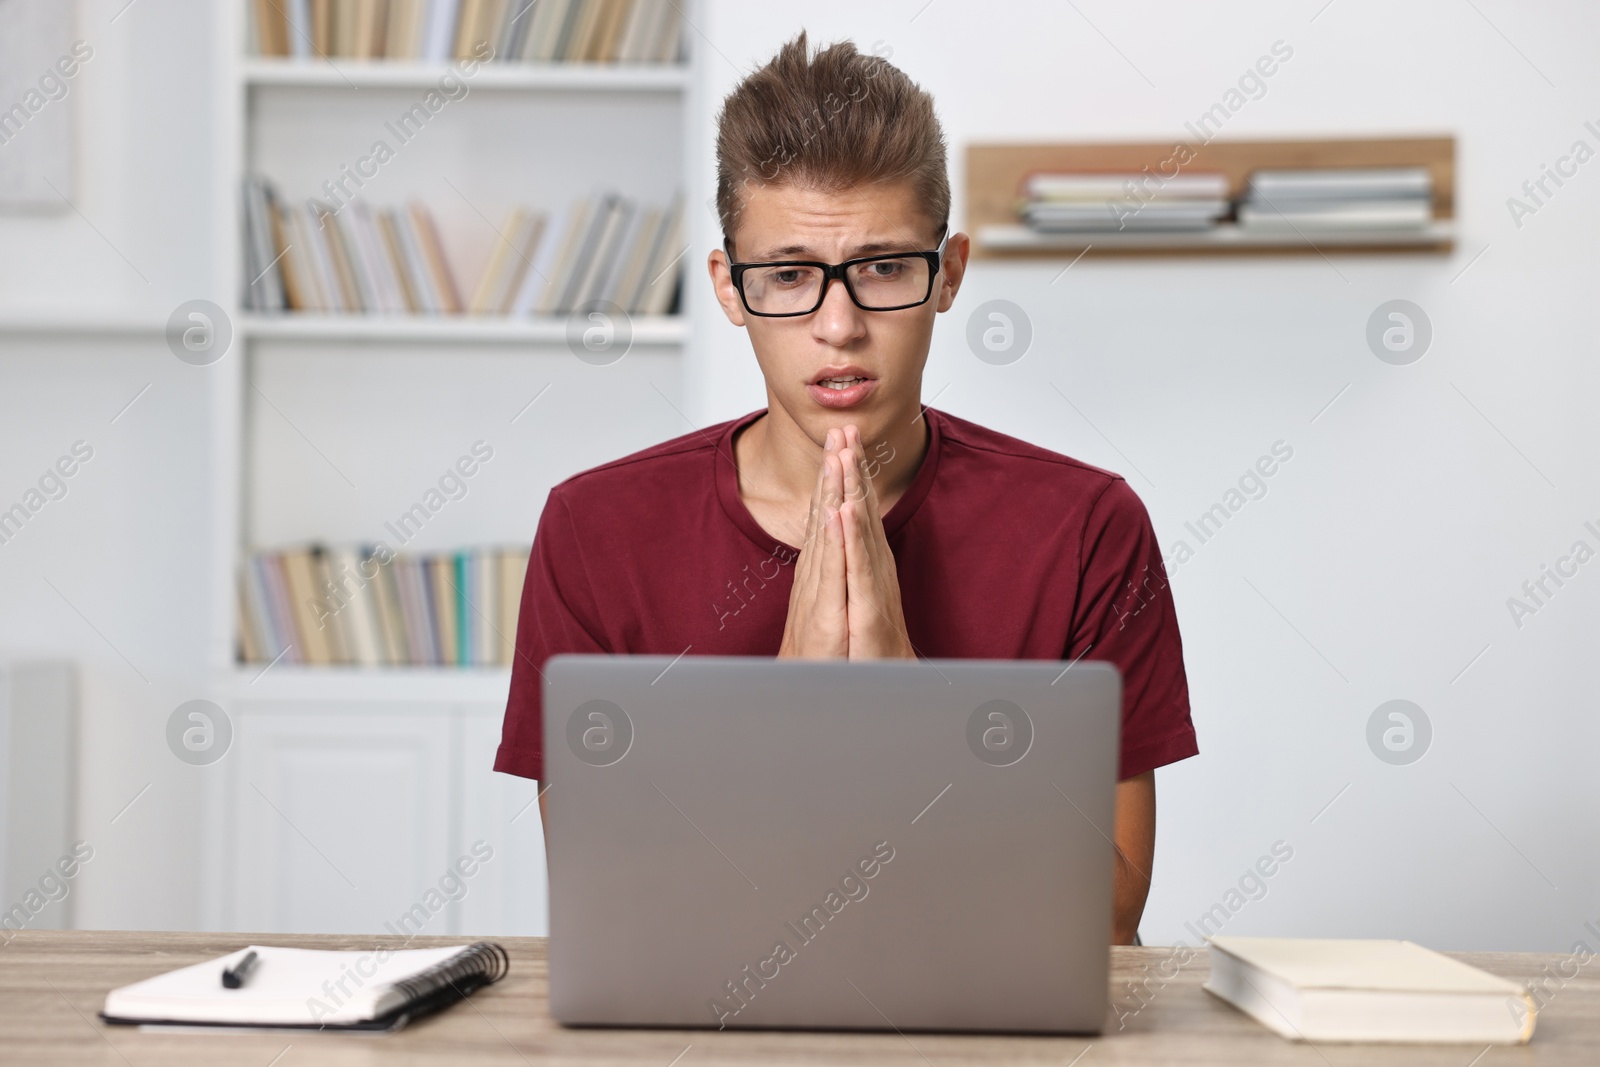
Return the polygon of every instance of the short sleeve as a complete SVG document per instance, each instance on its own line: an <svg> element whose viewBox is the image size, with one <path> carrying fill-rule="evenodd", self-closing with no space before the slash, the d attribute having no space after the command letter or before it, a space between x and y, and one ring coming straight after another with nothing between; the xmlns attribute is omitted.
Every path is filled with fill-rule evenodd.
<svg viewBox="0 0 1600 1067"><path fill-rule="evenodd" d="M547 659L561 653L608 653L593 624L593 604L571 512L557 490L552 490L541 516L532 549L521 598L508 700L494 770L534 779L543 779L542 672Z"/></svg>
<svg viewBox="0 0 1600 1067"><path fill-rule="evenodd" d="M1123 684L1119 779L1125 780L1198 753L1174 601L1153 527L1143 504L1126 481L1118 478L1104 490L1089 512L1084 535L1078 600L1066 657L1111 662L1121 671Z"/></svg>

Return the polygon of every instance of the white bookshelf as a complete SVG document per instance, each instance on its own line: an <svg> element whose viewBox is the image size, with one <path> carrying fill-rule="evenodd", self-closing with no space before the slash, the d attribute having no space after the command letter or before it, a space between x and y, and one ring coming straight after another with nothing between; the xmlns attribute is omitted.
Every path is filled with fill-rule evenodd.
<svg viewBox="0 0 1600 1067"><path fill-rule="evenodd" d="M165 322L142 315L76 314L66 311L55 312L37 311L37 312L0 314L0 335L18 336L39 335L54 337L77 336L123 336L160 335L165 329Z"/></svg>
<svg viewBox="0 0 1600 1067"><path fill-rule="evenodd" d="M690 71L686 64L560 63L491 62L480 64L468 80L473 88L521 91L627 92L682 93L689 83ZM436 85L449 68L445 64L376 60L337 59L322 61L247 58L240 64L240 76L246 85L335 89L392 88L427 88Z"/></svg>
<svg viewBox="0 0 1600 1067"><path fill-rule="evenodd" d="M212 660L218 692L308 701L425 691L435 699L479 700L494 692L506 673L473 668L274 667L251 686L264 665L235 662L236 572L246 552L275 547L274 539L257 539L250 516L251 460L262 452L252 444L251 395L264 362L310 352L318 359L353 357L477 354L541 364L571 360L566 317L261 313L243 309L240 183L249 172L273 178L290 201L317 194L315 176L333 173L328 160L352 157L382 128L380 121L439 83L450 64L342 58L319 60L264 58L247 54L249 14L245 0L235 0L221 19L225 58L220 106L234 166L222 169L218 228L235 333L232 353L216 368L223 417L218 420L215 543L227 547L216 559ZM449 137L426 150L402 149L403 163L439 162L439 175L465 187L466 179L498 174L497 197L472 203L473 212L497 223L513 201L552 211L601 183L658 203L690 187L690 106L699 52L686 32L679 64L481 62L464 81L471 91L448 117L462 116ZM632 352L677 360L689 339L689 316L635 316L630 322ZM524 120L568 143L530 153L520 137L502 137L508 122L518 129ZM609 150L593 151L594 126L608 122L637 137L639 158L608 137ZM370 199L381 205L413 194L431 204L450 195L411 176L414 185ZM528 195L518 195L517 170L545 166L527 178ZM490 117L473 119L463 113L479 98ZM462 173L450 175L447 162L459 154ZM458 275L457 283L468 292L477 278ZM104 325L113 332L135 326L129 322ZM301 129L291 122L296 115L312 116ZM662 167L663 144L676 156ZM332 533L322 539L334 544L348 539ZM439 219L448 246L449 219ZM693 6L685 5L682 15L693 22ZM652 182L660 195L640 194Z"/></svg>
<svg viewBox="0 0 1600 1067"><path fill-rule="evenodd" d="M233 321L237 338L310 341L455 342L480 345L561 344L566 336L566 320L559 317L519 317L488 315L442 315L426 316L241 312ZM167 328L166 321L142 315L73 314L69 311L0 314L0 336L161 336ZM632 344L681 347L689 338L689 316L666 315L662 316L634 316L631 320Z"/></svg>
<svg viewBox="0 0 1600 1067"><path fill-rule="evenodd" d="M287 313L279 315L247 315L240 320L241 334L251 340L376 342L420 344L444 342L456 344L515 346L564 346L568 326L564 318L520 318L497 316L320 315ZM681 346L687 338L687 323L683 316L642 316L631 319L633 345Z"/></svg>
<svg viewBox="0 0 1600 1067"><path fill-rule="evenodd" d="M222 691L235 700L299 703L361 701L385 706L398 704L503 703L509 691L510 669L499 667L395 667L376 670L351 666L314 667L277 665L268 670L261 664L247 664L238 666L223 679Z"/></svg>
<svg viewBox="0 0 1600 1067"><path fill-rule="evenodd" d="M204 780L201 926L211 929L377 929L377 918L398 912L477 836L494 841L501 857L439 933L543 933L544 868L534 783L489 772L509 685L510 668L305 666L235 662L237 570L246 552L311 540L338 544L376 540L382 525L481 431L500 449L493 475L502 481L436 523L431 542L392 546L409 553L531 541L546 487L625 448L681 434L682 352L690 343L689 315L635 317L627 356L614 365L589 366L569 351L566 318L267 313L243 310L242 179L264 173L289 200L305 199L446 73L444 64L342 60L307 62L248 57L246 2L217 5L216 127L220 153L210 250L235 334L227 356L204 370L211 410L211 524L194 536L210 580L209 694L232 716L235 748ZM602 184L647 204L691 191L691 154L706 148L695 128L698 50L685 34L686 62L673 65L487 63L465 80L472 91L440 112L361 195L377 206L419 199L433 210L461 289L472 290L463 264L484 263L506 210L515 203L553 212ZM166 324L131 318L82 323L42 312L0 328L160 334ZM358 895L282 823L286 817L335 857L366 865ZM312 447L358 476L360 492L337 478Z"/></svg>

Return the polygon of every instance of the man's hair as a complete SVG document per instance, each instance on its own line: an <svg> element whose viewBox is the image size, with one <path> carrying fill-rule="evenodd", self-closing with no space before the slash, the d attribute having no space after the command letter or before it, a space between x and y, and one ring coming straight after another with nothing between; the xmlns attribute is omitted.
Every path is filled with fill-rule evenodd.
<svg viewBox="0 0 1600 1067"><path fill-rule="evenodd" d="M743 79L724 102L717 124L717 209L725 238L731 242L748 187L792 184L832 192L856 186L909 179L935 227L948 225L950 198L945 139L930 96L883 56L861 54L852 42L840 41L810 54L804 30L781 48L772 60Z"/></svg>

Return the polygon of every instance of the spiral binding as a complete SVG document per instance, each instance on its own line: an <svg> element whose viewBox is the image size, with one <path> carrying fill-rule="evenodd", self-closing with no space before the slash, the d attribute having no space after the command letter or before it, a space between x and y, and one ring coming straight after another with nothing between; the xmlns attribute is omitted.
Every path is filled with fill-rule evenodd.
<svg viewBox="0 0 1600 1067"><path fill-rule="evenodd" d="M392 987L404 993L406 1000L402 1010L414 1015L424 1005L434 1010L442 1004L464 997L480 987L498 982L509 972L509 959L505 949L496 942L480 941L407 979L396 981Z"/></svg>

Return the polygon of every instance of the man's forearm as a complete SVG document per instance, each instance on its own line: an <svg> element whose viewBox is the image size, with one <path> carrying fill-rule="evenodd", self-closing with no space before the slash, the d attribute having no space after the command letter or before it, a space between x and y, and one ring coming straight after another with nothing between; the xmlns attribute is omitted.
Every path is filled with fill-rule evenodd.
<svg viewBox="0 0 1600 1067"><path fill-rule="evenodd" d="M1112 940L1114 944L1132 944L1137 931L1149 890L1154 848L1156 810L1154 771L1118 783L1117 787L1114 836L1115 846L1113 897L1114 913Z"/></svg>

